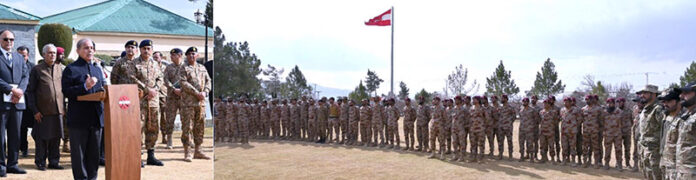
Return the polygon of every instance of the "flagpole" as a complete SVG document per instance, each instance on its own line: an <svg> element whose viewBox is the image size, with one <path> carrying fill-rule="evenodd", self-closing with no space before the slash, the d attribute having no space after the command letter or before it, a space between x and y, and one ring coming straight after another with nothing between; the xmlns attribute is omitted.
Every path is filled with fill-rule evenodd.
<svg viewBox="0 0 696 180"><path fill-rule="evenodd" d="M391 10L391 84L390 95L393 94L394 84L394 53L393 49L394 45L394 8L392 5Z"/></svg>

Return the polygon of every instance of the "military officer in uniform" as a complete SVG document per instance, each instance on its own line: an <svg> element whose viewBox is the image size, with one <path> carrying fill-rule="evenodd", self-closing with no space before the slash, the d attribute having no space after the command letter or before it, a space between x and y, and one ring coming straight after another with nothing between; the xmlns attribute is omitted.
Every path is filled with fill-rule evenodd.
<svg viewBox="0 0 696 180"><path fill-rule="evenodd" d="M179 81L179 75L181 70L182 64L181 59L183 55L182 49L175 48L170 51L170 58L172 63L167 66L164 71L164 77L163 83L167 90L166 101L168 105L165 112L165 119L163 123L161 123L162 127L161 127L163 136L166 135L167 141L167 147L171 149L172 145L172 136L174 125L175 118L177 114L181 113L181 99L182 94L181 85ZM223 111L227 109L225 105L222 109ZM225 118L226 114L224 113L221 117Z"/></svg>
<svg viewBox="0 0 696 180"><path fill-rule="evenodd" d="M638 92L641 100L645 105L639 119L639 132L640 136L638 144L642 152L639 152L642 164L642 171L645 178L650 179L662 179L663 175L659 167L660 154L660 141L662 134L662 122L665 117L663 107L657 103L658 86L653 85L647 85L644 89Z"/></svg>
<svg viewBox="0 0 696 180"><path fill-rule="evenodd" d="M164 164L156 158L154 154L154 147L158 136L159 126L158 121L160 117L159 101L160 89L159 85L162 80L162 73L160 68L152 58L152 50L153 42L147 39L142 41L139 46L141 55L132 61L133 72L128 75L135 84L137 84L139 90L142 94L141 106L141 121L143 124L143 130L145 134L145 148L147 149L148 157L146 163L149 165L154 165L161 166Z"/></svg>
<svg viewBox="0 0 696 180"><path fill-rule="evenodd" d="M183 66L180 73L180 85L184 95L182 97L182 131L183 129L182 139L185 149L185 159L190 160L188 153L190 142L189 136L191 133L191 125L193 125L193 135L195 149L193 159L211 159L203 154L200 147L203 142L205 123L205 99L211 89L211 80L207 73L207 71L203 65L196 63L197 53L197 47L191 47L186 50L186 62ZM248 143L248 139L244 139L242 143Z"/></svg>

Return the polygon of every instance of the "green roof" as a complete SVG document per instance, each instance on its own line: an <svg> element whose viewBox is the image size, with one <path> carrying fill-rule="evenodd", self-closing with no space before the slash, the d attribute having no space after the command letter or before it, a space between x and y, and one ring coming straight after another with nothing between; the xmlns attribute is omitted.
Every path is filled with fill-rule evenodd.
<svg viewBox="0 0 696 180"><path fill-rule="evenodd" d="M157 6L143 0L111 0L99 3L45 17L40 21L40 25L50 23L61 23L73 28L77 32L85 31L88 32L111 32L132 33L155 34L180 35L191 36L205 36L204 26L179 15ZM210 38L214 34L211 27L208 31Z"/></svg>
<svg viewBox="0 0 696 180"><path fill-rule="evenodd" d="M40 17L25 12L8 6L0 3L0 19L14 20L29 21L37 21L41 19Z"/></svg>

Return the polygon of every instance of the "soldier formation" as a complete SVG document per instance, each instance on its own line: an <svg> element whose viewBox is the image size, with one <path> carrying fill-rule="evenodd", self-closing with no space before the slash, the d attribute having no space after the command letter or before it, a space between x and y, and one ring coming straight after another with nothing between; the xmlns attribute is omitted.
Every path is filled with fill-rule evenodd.
<svg viewBox="0 0 696 180"><path fill-rule="evenodd" d="M184 161L190 162L194 159L211 159L201 152L201 146L203 139L205 124L205 99L211 89L211 80L204 66L196 62L197 54L197 47L190 47L184 53L180 48L175 48L170 51L170 55L172 63L167 65L161 62L161 53L153 53L153 41L146 39L138 43L134 40L129 41L124 45L125 50L122 57L116 61L111 73L111 84L137 84L140 93L142 130L145 135L145 142L143 143L148 154L146 164L151 165L163 166L162 162L155 157L154 147L161 130L162 138L162 143L166 145L168 149L172 149L174 121L177 114L181 116L182 130L181 140L184 148ZM135 56L139 49L141 55ZM191 153L193 148L193 156Z"/></svg>
<svg viewBox="0 0 696 180"><path fill-rule="evenodd" d="M483 163L488 142L488 156L499 160L504 158L506 141L508 159L513 160L512 134L514 121L519 120L518 142L520 156L519 161L527 161L609 169L612 153L615 157L615 169L622 171L625 167L636 172L640 169L647 179L696 179L696 167L695 98L696 87L693 83L683 88L666 90L660 94L656 86L650 85L637 92L636 106L632 108L626 106L626 99L608 97L602 105L597 95L587 95L584 99L586 106L578 107L576 98L566 96L561 107L555 105L555 96L549 96L539 106L537 96L522 98L520 107L514 107L508 103L508 95L494 96L457 96L452 99L433 98L429 105L421 96L414 105L409 98L403 99L403 108L397 108L394 98L383 100L379 97L357 101L344 98L319 99L315 105L315 99L304 97L300 99L280 100L250 100L245 96L236 99L230 98L216 100L216 141L249 144L249 138L281 140L291 140L398 149L431 153L429 157L445 160L447 154L451 154L450 161L465 161ZM398 120L402 120L405 147L401 147L401 139ZM494 148L496 139L498 147L497 157ZM636 145L631 156L631 142Z"/></svg>

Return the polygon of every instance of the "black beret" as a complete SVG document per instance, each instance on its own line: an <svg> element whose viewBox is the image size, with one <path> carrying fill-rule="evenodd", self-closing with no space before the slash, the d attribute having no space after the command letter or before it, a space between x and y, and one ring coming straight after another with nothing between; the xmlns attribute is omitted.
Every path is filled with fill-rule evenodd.
<svg viewBox="0 0 696 180"><path fill-rule="evenodd" d="M148 46L152 46L153 45L153 41L148 39L144 39L146 40L142 40L139 46L140 47Z"/></svg>
<svg viewBox="0 0 696 180"><path fill-rule="evenodd" d="M138 45L137 41L133 40L128 40L130 41L127 41L125 45L124 46L124 47L131 46L131 45L134 46L138 46Z"/></svg>
<svg viewBox="0 0 696 180"><path fill-rule="evenodd" d="M172 54L179 53L177 54L182 54L182 50L178 48L175 48L171 50L170 53Z"/></svg>
<svg viewBox="0 0 696 180"><path fill-rule="evenodd" d="M186 54L188 54L190 52L197 52L197 48L195 47L191 47L186 50Z"/></svg>

